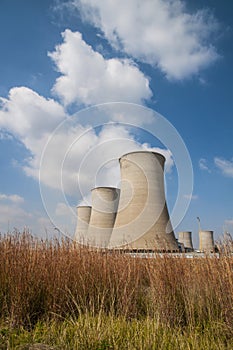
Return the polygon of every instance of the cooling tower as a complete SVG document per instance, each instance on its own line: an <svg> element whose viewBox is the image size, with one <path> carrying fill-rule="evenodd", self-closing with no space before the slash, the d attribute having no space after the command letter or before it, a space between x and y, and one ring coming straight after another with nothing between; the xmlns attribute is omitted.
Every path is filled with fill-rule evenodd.
<svg viewBox="0 0 233 350"><path fill-rule="evenodd" d="M199 231L199 247L200 251L214 251L214 246L213 231Z"/></svg>
<svg viewBox="0 0 233 350"><path fill-rule="evenodd" d="M93 189L92 190L92 208L89 226L87 234L88 244L91 246L101 248L105 248L108 246L110 238L114 224L119 201L119 196L120 190L116 188L110 187L98 187Z"/></svg>
<svg viewBox="0 0 233 350"><path fill-rule="evenodd" d="M93 209L89 206L78 206L77 209L77 225L75 234L74 239L79 243L84 245L87 244L87 233L90 219L91 213L91 209Z"/></svg>
<svg viewBox="0 0 233 350"><path fill-rule="evenodd" d="M169 251L178 251L178 247L169 218L165 197L164 186L164 166L165 160L164 156L158 153L142 151L125 154L120 158L121 180L121 191L118 210L112 235L110 241L109 248L118 248L144 250Z"/></svg>
<svg viewBox="0 0 233 350"><path fill-rule="evenodd" d="M188 231L182 231L184 232L179 232L178 235L178 239L179 243L183 244L185 248L188 248L189 250L193 250L192 237L192 232Z"/></svg>

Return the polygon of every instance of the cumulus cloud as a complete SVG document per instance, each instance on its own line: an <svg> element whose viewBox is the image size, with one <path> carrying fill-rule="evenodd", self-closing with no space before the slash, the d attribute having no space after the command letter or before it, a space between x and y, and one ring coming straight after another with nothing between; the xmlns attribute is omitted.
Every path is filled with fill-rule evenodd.
<svg viewBox="0 0 233 350"><path fill-rule="evenodd" d="M114 58L110 59L106 59L99 53L93 50L82 38L81 33L72 31L67 29L62 33L63 43L57 46L54 52L48 53L55 64L57 70L62 74L57 79L55 84L53 90L62 100L67 105L72 103L76 103L88 105L106 102L119 101L141 103L145 100L150 99L152 94L149 85L149 81L133 62L127 59L120 59Z"/></svg>
<svg viewBox="0 0 233 350"><path fill-rule="evenodd" d="M208 166L207 163L206 159L205 158L201 158L198 163L200 169L208 172L211 173L211 171Z"/></svg>
<svg viewBox="0 0 233 350"><path fill-rule="evenodd" d="M9 195L0 193L0 202L1 200L5 201L9 201L15 203L20 203L24 202L24 198L16 194Z"/></svg>
<svg viewBox="0 0 233 350"><path fill-rule="evenodd" d="M7 131L4 132L0 130L0 140L13 140L13 139L12 135L6 132Z"/></svg>
<svg viewBox="0 0 233 350"><path fill-rule="evenodd" d="M101 114L105 116L105 122L106 118L115 122L123 123L137 127L151 124L156 121L156 114L153 110L137 105L133 105L130 103L112 103L108 104L104 104L104 108L101 106L96 106L95 108L98 112L98 118L101 118Z"/></svg>
<svg viewBox="0 0 233 350"><path fill-rule="evenodd" d="M29 213L23 209L17 206L5 205L0 204L0 223L6 223L6 221L15 222L15 220L20 221L22 225L24 219L26 218L30 218L31 217L31 213Z"/></svg>
<svg viewBox="0 0 233 350"><path fill-rule="evenodd" d="M73 195L78 200L88 197L91 188L98 186L114 186L119 187L120 183L120 169L118 159L125 153L141 150L157 151L163 153L167 160L166 171L171 171L173 164L172 156L170 151L157 148L153 148L148 144L141 144L136 141L133 134L123 126L112 124L106 124L99 130L84 128L79 125L75 127L66 127L62 128L51 138L42 160L40 171L40 180L49 187L56 189L62 189L65 195Z"/></svg>
<svg viewBox="0 0 233 350"><path fill-rule="evenodd" d="M120 180L118 159L122 154L143 149L161 151L167 158L167 171L173 166L172 156L169 151L153 148L148 144L141 144L136 141L135 137L125 125L113 124L105 124L99 129L92 128L89 124L85 126L81 125L80 119L68 117L59 103L50 99L46 99L28 88L21 87L11 89L8 98L2 99L2 105L0 111L0 128L12 133L17 139L21 141L30 153L30 157L21 161L21 165L27 175L39 179L41 183L55 190L62 189L65 195L70 195L77 199L87 196L91 188L97 185L114 186L119 185ZM118 110L107 108L106 115L107 121L124 117L118 114ZM20 202L20 197L2 195L2 199ZM98 108L93 115L97 118L103 113ZM43 160L41 164L41 156L46 144L47 146L43 154ZM147 113L146 120L150 120L151 114ZM144 120L142 117L142 125Z"/></svg>
<svg viewBox="0 0 233 350"><path fill-rule="evenodd" d="M25 229L24 228L26 223L30 221L32 218L32 214L28 212L16 204L19 204L17 203L12 203L14 204L8 203L10 204L0 204L0 232L5 232L14 228L21 230Z"/></svg>
<svg viewBox="0 0 233 350"><path fill-rule="evenodd" d="M0 127L24 139L25 141L30 143L30 136L35 140L38 140L46 132L51 132L65 116L65 113L62 106L54 100L45 98L41 96L34 91L26 87L14 87L9 92L8 98L4 98L0 97ZM29 138L26 138L28 134Z"/></svg>
<svg viewBox="0 0 233 350"><path fill-rule="evenodd" d="M110 1L106 0L99 1L97 0L70 0L69 3L72 10L75 8L80 12L83 18L101 30L104 35L111 45L140 61L148 63L160 69L168 78L177 79L182 79L197 73L203 68L207 66L216 60L218 56L216 50L211 43L211 35L215 32L218 27L216 19L206 10L199 10L192 14L188 12L185 6L185 2L180 0L127 0Z"/></svg>
<svg viewBox="0 0 233 350"><path fill-rule="evenodd" d="M47 99L28 88L24 87L15 87L10 90L8 98L0 98L0 128L14 135L25 147L31 154L31 157L27 159L28 166L25 166L25 171L38 178L38 171L40 163L40 159L42 151L49 137L58 124L66 118L66 115L62 106L57 102L51 99ZM30 173L30 168L34 170L34 173Z"/></svg>
<svg viewBox="0 0 233 350"><path fill-rule="evenodd" d="M229 177L233 178L233 160L229 160L231 161L222 158L216 157L214 159L215 164L221 171L223 175Z"/></svg>
<svg viewBox="0 0 233 350"><path fill-rule="evenodd" d="M29 152L28 158L22 160L20 165L27 175L40 181L45 187L62 193L65 197L70 196L78 201L86 198L90 200L90 189L95 186L120 186L120 171L118 159L122 154L139 150L161 151L167 158L166 171L170 171L173 165L172 154L167 150L152 147L148 144L141 144L136 141L136 136L130 131L131 125L126 123L141 125L151 123L154 117L150 110L130 110L127 106L118 108L118 104L113 107L107 106L105 113L97 108L95 112L91 111L89 120L84 120L80 114L73 118L67 114L63 106L53 99L46 98L26 87L15 87L10 90L7 98L0 98L0 121L1 139L13 135L15 139L21 142ZM82 39L80 34L67 31L64 34L64 43L57 47L55 52L50 55L58 66L63 75L56 82L54 89L63 99L67 103L75 102L85 104L106 101L110 99L137 102L150 98L151 94L148 80L131 61L114 59L108 60L90 48ZM51 226L51 222L45 221L41 214L31 213L20 207L24 199L17 195L0 194L0 200L7 202L0 206L1 224L0 229L9 222L14 222L14 226L22 229L26 222L31 227L41 227L45 232L45 225ZM60 217L62 221L66 217L66 228L74 220L70 206L63 203L63 199L51 196L53 213L50 217ZM96 126L96 119L101 121L102 113L104 116L102 126L97 128L91 127L92 123ZM66 62L71 69L67 71L63 66ZM75 47L79 51L75 57ZM63 85L63 81L68 81L68 85ZM70 58L71 62L66 61L66 56ZM122 125L110 122L123 122ZM77 70L71 68L76 66L77 57ZM79 70L81 75L75 74Z"/></svg>
<svg viewBox="0 0 233 350"><path fill-rule="evenodd" d="M59 216L64 216L66 217L70 215L71 208L65 203L59 202L56 207L55 214Z"/></svg>

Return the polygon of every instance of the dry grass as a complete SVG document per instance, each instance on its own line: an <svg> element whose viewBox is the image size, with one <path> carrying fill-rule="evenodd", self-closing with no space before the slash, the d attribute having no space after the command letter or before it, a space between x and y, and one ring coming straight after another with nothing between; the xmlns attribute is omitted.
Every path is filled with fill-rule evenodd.
<svg viewBox="0 0 233 350"><path fill-rule="evenodd" d="M97 323L104 324L103 320L108 317L115 320L122 319L126 322L152 322L156 327L177 328L182 333L186 329L202 331L211 325L220 325L226 339L232 337L233 321L233 257L223 253L220 258L207 256L203 258L187 259L183 257L173 258L168 255L154 259L133 258L122 254L116 254L102 253L80 248L69 240L57 241L40 241L25 233L16 233L0 237L0 320L4 327L14 328L23 327L29 330L38 327L38 322L63 322L68 319L79 323L83 315L88 315L88 319L93 318Z"/></svg>

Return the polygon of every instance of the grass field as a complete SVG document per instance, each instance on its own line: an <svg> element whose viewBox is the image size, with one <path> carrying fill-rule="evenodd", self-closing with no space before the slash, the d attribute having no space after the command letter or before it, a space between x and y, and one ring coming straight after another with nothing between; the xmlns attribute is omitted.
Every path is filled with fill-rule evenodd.
<svg viewBox="0 0 233 350"><path fill-rule="evenodd" d="M222 253L219 258L213 256L189 259L182 257L159 256L154 259L135 258L122 254L111 254L80 248L69 240L57 241L40 241L27 233L16 233L0 236L0 349L154 349L233 349L233 257Z"/></svg>

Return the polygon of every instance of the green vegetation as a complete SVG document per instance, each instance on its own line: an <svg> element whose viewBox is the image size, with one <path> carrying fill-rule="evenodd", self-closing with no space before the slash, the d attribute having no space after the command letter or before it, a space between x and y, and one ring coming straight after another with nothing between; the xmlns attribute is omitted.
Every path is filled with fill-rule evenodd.
<svg viewBox="0 0 233 350"><path fill-rule="evenodd" d="M223 253L219 258L211 257L188 259L183 257L159 256L155 259L135 258L122 254L93 251L79 247L69 240L57 241L40 241L27 234L14 233L0 237L0 349L124 349L233 349L233 257Z"/></svg>

